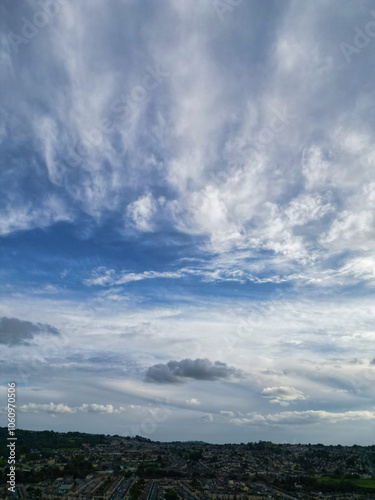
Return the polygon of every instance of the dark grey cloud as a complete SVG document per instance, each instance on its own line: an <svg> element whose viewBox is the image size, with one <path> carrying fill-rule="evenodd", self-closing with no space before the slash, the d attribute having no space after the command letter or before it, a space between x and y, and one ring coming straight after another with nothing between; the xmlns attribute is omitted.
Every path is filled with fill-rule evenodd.
<svg viewBox="0 0 375 500"><path fill-rule="evenodd" d="M29 321L20 320L16 318L1 317L0 320L0 343L12 346L26 344L37 335L42 334L60 335L59 331L55 328L47 324L37 323L33 323Z"/></svg>
<svg viewBox="0 0 375 500"><path fill-rule="evenodd" d="M375 365L375 357L371 362L370 360L370 365Z"/></svg>
<svg viewBox="0 0 375 500"><path fill-rule="evenodd" d="M170 360L167 364L157 364L149 367L146 373L146 379L148 382L163 383L180 383L189 378L199 380L206 380L211 381L228 378L234 375L240 375L241 371L229 366L225 363L217 361L213 362L208 359L197 359L193 360L189 359L185 359L181 361Z"/></svg>

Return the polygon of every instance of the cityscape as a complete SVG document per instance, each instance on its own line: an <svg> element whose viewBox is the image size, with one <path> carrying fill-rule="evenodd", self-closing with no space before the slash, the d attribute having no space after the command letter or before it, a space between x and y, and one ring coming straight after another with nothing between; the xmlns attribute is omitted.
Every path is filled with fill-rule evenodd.
<svg viewBox="0 0 375 500"><path fill-rule="evenodd" d="M214 499L239 500L272 498L289 499L332 498L345 499L375 498L375 446L325 446L321 444L277 444L267 441L219 445L200 442L158 442L140 436L128 437L86 434L77 432L59 433L51 431L18 431L17 487L15 493L11 495L4 486L1 498L36 499L43 498L48 499L71 498L84 499L133 500ZM6 484L6 467L5 453L0 459L2 483ZM0 436L5 443L6 429L1 428Z"/></svg>

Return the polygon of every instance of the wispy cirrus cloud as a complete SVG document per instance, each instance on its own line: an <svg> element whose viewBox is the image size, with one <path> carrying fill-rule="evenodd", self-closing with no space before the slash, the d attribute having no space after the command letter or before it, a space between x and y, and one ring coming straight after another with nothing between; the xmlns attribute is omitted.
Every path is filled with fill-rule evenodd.
<svg viewBox="0 0 375 500"><path fill-rule="evenodd" d="M91 273L91 277L82 279L85 286L93 286L114 287L124 285L128 283L154 279L177 280L196 279L206 282L229 282L263 284L281 284L286 283L299 284L311 284L319 286L342 286L363 283L373 284L375 280L374 271L374 258L368 255L363 257L348 258L343 266L328 270L318 269L307 270L303 269L299 272L280 274L275 274L266 268L267 264L272 266L272 260L266 259L261 265L259 259L257 269L251 270L238 268L238 262L235 258L232 262L227 260L227 266L222 265L216 269L212 267L212 263L201 267L186 267L168 271L156 271L152 270L140 272L122 271L117 271L103 267L96 268Z"/></svg>
<svg viewBox="0 0 375 500"><path fill-rule="evenodd" d="M352 427L341 439L367 443L373 421L369 417L353 428L354 412L372 411L374 399L372 349L375 339L375 313L373 304L375 232L374 120L370 106L374 92L368 82L375 71L371 45L353 53L349 63L343 55L343 43L352 43L358 26L365 29L373 6L371 0L341 0L340 9L325 0L312 2L248 1L219 14L213 3L199 0L129 1L104 4L101 0L65 2L37 34L14 50L8 33L22 34L24 19L32 20L42 8L40 1L1 2L0 79L0 146L3 160L0 168L1 316L11 321L3 332L0 371L5 380L21 366L27 380L24 391L40 412L19 412L24 427L40 428L54 409L56 427L68 429L73 415L77 428L106 431L106 416L120 434L125 420L139 426L138 404L147 415L149 404L169 393L178 410L157 437L184 439L193 427L203 440L208 431L218 440L243 441L243 428L228 424L230 419L258 420L252 428L256 439L294 440L296 421L340 422L340 429ZM310 434L319 442L334 440L341 432L328 425L314 425ZM296 412L270 414L270 402L291 406ZM48 12L56 2L43 5ZM145 382L146 372L155 383Z"/></svg>
<svg viewBox="0 0 375 500"><path fill-rule="evenodd" d="M274 52L265 53L265 64L269 69L262 86L255 80L250 89L238 85L228 69L239 71L210 41L205 31L197 33L187 6L178 9L171 4L170 14L174 19L165 38L156 27L164 14L150 5L153 14L148 21L147 36L139 33L133 42L152 47L149 54L142 50L138 58L129 50L119 50L111 37L104 34L118 32L116 9L112 6L100 20L103 30L95 43L88 43L94 20L100 13L99 3L88 5L67 3L52 20L55 36L48 45L50 25L25 47L31 54L42 54L42 65L53 59L67 79L53 79L56 89L44 93L44 107L33 108L30 98L22 105L12 96L5 103L5 114L10 104L17 110L9 127L18 129L18 144L27 147L27 137L34 137L38 148L34 160L28 167L35 175L31 183L27 184L28 172L21 159L15 159L6 169L17 172L4 200L8 200L0 218L3 235L16 231L49 226L59 221L79 223L82 211L100 222L108 211L112 214L120 232L128 230L127 222L138 234L177 230L190 235L202 235L206 240L204 248L214 253L234 253L240 256L244 248L251 249L260 260L263 251L282 256L290 263L307 263L329 271L329 258L339 250L362 253L373 239L371 212L366 207L371 206L373 180L367 166L372 153L371 128L363 108L343 97L344 104L332 99L337 113L321 113L319 125L325 139L318 139L314 131L314 117L328 97L325 86L315 75L320 74L322 80L334 74L336 84L349 69L343 66L338 43L332 43L332 30L320 31L321 45L314 43L314 33L321 20L318 7L302 12L294 2L272 11ZM93 123L100 123L115 113L112 103L125 97L144 80L144 70L153 60L171 69L163 84L131 111L115 133L107 136L100 143L87 146ZM219 40L223 33L212 7L194 3L194 11ZM351 21L360 15L347 4L348 16L340 17L339 39L352 31ZM280 114L293 117L269 142L265 133ZM299 86L298 107L287 82L310 75L309 86ZM75 46L66 35L69 26L82 41L82 57L87 64L79 64ZM262 8L249 4L240 7L244 17L270 17ZM78 147L88 160L71 168L66 151ZM228 48L240 57L242 19L237 19L239 29ZM10 31L17 31L16 21L22 19L9 7L3 11ZM248 57L255 64L260 46L266 49L267 41L262 33ZM44 197L38 208L26 193L26 187L33 192L42 187ZM174 26L194 31L195 35L189 44L181 43L181 33ZM22 62L23 54L15 58L4 45L3 54L11 58L14 72ZM127 64L126 76L112 65L117 56ZM32 78L28 85L29 95L38 95L38 84ZM98 80L90 77L95 73L95 60L99 60L103 69ZM300 156L292 158L287 146L300 146ZM121 33L123 47L129 46L130 29ZM32 2L23 13L33 15L37 4ZM357 177L350 176L350 164L357 163ZM299 27L308 21L311 29L302 33ZM9 135L7 142L10 156L14 145ZM256 146L259 136L266 138L262 148ZM281 157L278 167L274 172L274 160ZM186 71L185 56L189 59L190 71ZM360 86L357 92L366 95L366 89ZM145 122L151 119L152 127L144 127ZM348 117L354 115L359 117L353 123ZM151 144L148 148L137 147L144 143ZM46 168L36 168L41 160ZM16 82L14 95L21 89ZM98 81L88 88L87 81ZM333 14L327 6L327 18ZM307 66L303 54L309 54ZM347 74L348 86L353 76Z"/></svg>

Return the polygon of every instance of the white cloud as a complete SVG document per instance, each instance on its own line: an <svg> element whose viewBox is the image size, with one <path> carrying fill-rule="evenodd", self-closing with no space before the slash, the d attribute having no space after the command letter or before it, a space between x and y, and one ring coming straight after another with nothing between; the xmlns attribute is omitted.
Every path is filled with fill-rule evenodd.
<svg viewBox="0 0 375 500"><path fill-rule="evenodd" d="M229 418L233 418L235 417L235 413L233 411L221 410L220 413L222 415Z"/></svg>
<svg viewBox="0 0 375 500"><path fill-rule="evenodd" d="M339 269L338 274L341 276L348 276L354 278L355 280L362 281L375 280L375 256L367 256L365 257L359 257L351 259L348 259L347 263L343 267Z"/></svg>
<svg viewBox="0 0 375 500"><path fill-rule="evenodd" d="M329 244L341 247L346 247L349 245L353 249L364 249L360 246L364 244L367 246L369 242L373 240L374 228L374 216L372 210L361 210L357 212L345 211L341 212L338 218L334 221L327 234L322 237L322 242L329 245Z"/></svg>
<svg viewBox="0 0 375 500"><path fill-rule="evenodd" d="M150 271L146 271L142 273L131 273L123 272L117 279L114 283L115 285L119 285L128 283L134 281L139 281L145 279L155 279L159 278L166 279L173 279L180 278L183 274L179 271L175 272L162 272Z"/></svg>
<svg viewBox="0 0 375 500"><path fill-rule="evenodd" d="M305 194L293 199L285 210L286 221L292 226L299 226L320 218L327 214L332 208L330 204L323 204L322 200L320 196L312 196L308 194Z"/></svg>
<svg viewBox="0 0 375 500"><path fill-rule="evenodd" d="M0 235L6 235L15 231L22 230L47 227L59 221L72 222L75 220L72 212L63 201L54 195L50 195L44 199L39 207L35 207L22 201L18 204L18 199L14 200L17 206L13 206L0 214Z"/></svg>
<svg viewBox="0 0 375 500"><path fill-rule="evenodd" d="M189 405L199 405L202 403L196 398L192 398L187 400L186 399L186 403Z"/></svg>
<svg viewBox="0 0 375 500"><path fill-rule="evenodd" d="M375 420L375 411L361 411L333 412L322 410L308 410L306 411L289 411L273 414L262 415L258 413L249 413L246 417L236 418L231 420L232 423L239 425L249 424L250 425L288 425L319 424L323 422L334 424L337 424L348 421L358 421Z"/></svg>
<svg viewBox="0 0 375 500"><path fill-rule="evenodd" d="M113 280L114 270L110 269L106 269L105 267L99 267L94 270L92 274L93 278L85 279L83 283L89 286L96 285L103 286L107 285L111 285L113 284Z"/></svg>
<svg viewBox="0 0 375 500"><path fill-rule="evenodd" d="M374 249L374 220L369 205L374 198L372 130L366 118L367 87L357 87L358 99L337 98L335 87L343 81L341 64L333 47L331 29L321 30L321 9L316 6L303 10L295 3L285 6L286 16L274 11L275 27L271 34L273 50L264 52L266 71L261 86L256 78L249 86L240 84L247 74L240 62L246 55L234 49L239 42L236 33L227 49L237 57L227 57L212 45L212 38L224 36L212 6L183 3L183 7L169 6L176 20L162 37L157 25L164 17L164 9L155 10L146 24L142 40L149 50L147 57L129 49L132 29L122 30L120 42L109 35L116 30L117 18L131 24L131 16L126 15L128 5L122 4L102 15L96 0L89 4L65 4L54 21L54 36L50 39L47 31L29 43L30 59L35 58L46 68L51 60L51 75L66 74L66 84L56 79L43 93L43 107L35 106L30 98L25 102L11 101L13 120L10 124L17 133L18 147L32 137L45 166L29 165L38 185L53 184L37 204L19 189L28 175L24 163L12 170L12 183L5 209L0 215L0 234L50 225L58 221L76 221L81 210L94 217L99 226L111 213L118 231L146 233L158 230L179 231L205 237L204 249L212 253L227 255L240 271L246 271L248 252L267 268L272 253L275 277L283 275L284 267L310 264L311 272L330 271L330 259L338 251L360 252ZM114 134L103 134L95 140L92 131L106 118L114 119L113 103L131 96L132 90L142 83L148 65L168 68L157 88L126 113ZM272 132L272 140L256 151L257 138L280 116L280 110L289 117L280 132ZM246 57L250 69L269 39L261 34ZM31 78L26 93L36 99L42 91L38 79ZM241 6L245 19L255 19L253 5ZM90 36L97 24L99 15L102 31L93 44ZM81 152L77 166L68 157L72 149ZM91 284L104 284L110 282L110 276L98 276ZM81 42L79 52L69 34L72 28ZM207 29L197 29L192 17L192 10ZM348 19L356 14L350 9L350 16L339 19L339 25L347 28ZM9 49L2 45L3 61L11 61ZM337 19L329 7L324 7L325 18ZM124 74L119 70L118 60L123 60L127 70ZM256 26L250 23L248 36L256 32ZM352 76L348 67L346 74L349 86ZM303 273L294 272L296 282ZM40 70L37 64L33 70L38 75ZM320 43L315 43L318 29ZM332 85L327 93L327 79ZM13 72L19 63L14 59ZM102 68L98 78L97 65ZM356 175L351 174L355 163Z"/></svg>
<svg viewBox="0 0 375 500"><path fill-rule="evenodd" d="M113 413L117 413L121 410L114 409L114 407L113 406L109 404L105 405L97 404L83 404L82 406L78 408L81 411L87 412L102 413L107 413L111 414Z"/></svg>
<svg viewBox="0 0 375 500"><path fill-rule="evenodd" d="M200 417L199 418L200 421L210 423L214 421L214 419L212 415L210 414L206 414Z"/></svg>
<svg viewBox="0 0 375 500"><path fill-rule="evenodd" d="M177 279L182 277L187 274L184 270L173 272L169 272L145 271L141 273L137 273L124 271L116 275L114 270L102 267L95 269L92 273L92 278L85 279L83 283L89 286L95 285L104 286L117 286L132 282L150 279L156 279L160 278L165 279Z"/></svg>
<svg viewBox="0 0 375 500"><path fill-rule="evenodd" d="M305 178L306 185L306 189L310 191L311 190L326 189L332 179L330 179L330 169L332 169L332 163L323 158L323 153L320 147L315 144L304 151L302 165L302 172Z"/></svg>
<svg viewBox="0 0 375 500"><path fill-rule="evenodd" d="M298 400L302 400L307 399L302 392L292 387L284 386L280 386L278 387L268 387L263 389L261 394L263 398L271 399L270 403L278 403L283 406L287 406L291 402L297 401Z"/></svg>
<svg viewBox="0 0 375 500"><path fill-rule="evenodd" d="M140 231L147 232L152 230L153 228L152 220L155 214L157 209L155 200L150 193L128 205L127 210L127 214L129 218L133 221L136 227Z"/></svg>
<svg viewBox="0 0 375 500"><path fill-rule="evenodd" d="M85 403L80 406L76 407L71 407L65 404L61 403L57 404L50 402L52 403L46 404L30 403L20 406L20 411L24 413L36 413L45 412L53 414L63 414L67 413L71 414L79 412L90 413L117 414L125 412L128 408L124 407L115 408L110 404L105 405L92 403L90 404ZM130 405L129 408L133 409L136 408L134 405Z"/></svg>
<svg viewBox="0 0 375 500"><path fill-rule="evenodd" d="M62 413L60 414L69 413L76 413L77 409L76 408L72 408L67 405L60 403L61 404L56 404L52 403L46 404L41 404L31 403L20 406L19 408L21 412L34 413L44 412L51 413Z"/></svg>

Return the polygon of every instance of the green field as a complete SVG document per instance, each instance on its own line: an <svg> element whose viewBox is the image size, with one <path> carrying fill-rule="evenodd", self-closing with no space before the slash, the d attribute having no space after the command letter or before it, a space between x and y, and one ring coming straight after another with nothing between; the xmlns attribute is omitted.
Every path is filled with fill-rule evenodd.
<svg viewBox="0 0 375 500"><path fill-rule="evenodd" d="M345 479L335 478L324 476L317 480L318 484L324 486L333 487L348 486L356 488L364 488L368 489L375 490L375 479Z"/></svg>
<svg viewBox="0 0 375 500"><path fill-rule="evenodd" d="M351 481L357 486L362 488L373 489L375 490L375 479L357 479Z"/></svg>

